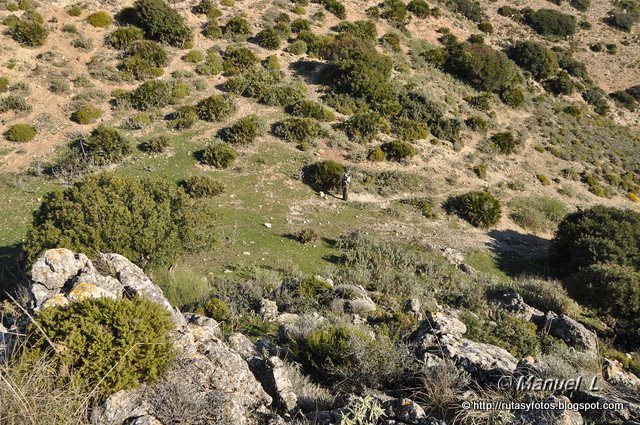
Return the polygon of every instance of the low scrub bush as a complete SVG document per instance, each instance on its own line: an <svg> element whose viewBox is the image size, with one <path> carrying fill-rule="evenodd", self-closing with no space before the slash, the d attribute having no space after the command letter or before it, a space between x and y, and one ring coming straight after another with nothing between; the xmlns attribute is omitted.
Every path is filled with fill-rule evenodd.
<svg viewBox="0 0 640 425"><path fill-rule="evenodd" d="M164 48L156 42L145 40L133 42L127 49L125 56L119 67L126 75L141 80L158 77L164 73L162 67L168 65L168 56Z"/></svg>
<svg viewBox="0 0 640 425"><path fill-rule="evenodd" d="M131 92L123 95L130 105L139 110L145 111L157 108L161 108L166 106L172 102L172 95L173 89L172 84L166 82L162 80L151 80L143 83Z"/></svg>
<svg viewBox="0 0 640 425"><path fill-rule="evenodd" d="M200 154L200 160L203 164L222 169L227 168L234 162L238 155L231 145L221 142L215 142L208 145Z"/></svg>
<svg viewBox="0 0 640 425"><path fill-rule="evenodd" d="M255 67L260 61L253 51L245 47L230 46L223 52L223 60L224 58L223 68L226 74L231 75L236 75L247 71Z"/></svg>
<svg viewBox="0 0 640 425"><path fill-rule="evenodd" d="M557 76L551 79L547 80L544 84L545 88L551 92L556 95L571 95L575 90L576 86L569 74L564 71L560 71Z"/></svg>
<svg viewBox="0 0 640 425"><path fill-rule="evenodd" d="M385 123L381 115L376 112L368 112L364 113L357 113L341 124L341 127L348 137L352 140L359 143L367 143L372 141L381 131L385 129Z"/></svg>
<svg viewBox="0 0 640 425"><path fill-rule="evenodd" d="M145 112L139 112L127 118L124 124L125 128L132 130L139 130L147 128L153 123L153 120L149 114Z"/></svg>
<svg viewBox="0 0 640 425"><path fill-rule="evenodd" d="M208 176L198 175L197 176L187 177L182 183L186 193L190 196L196 198L211 197L219 195L223 193L225 189L224 185L220 182Z"/></svg>
<svg viewBox="0 0 640 425"><path fill-rule="evenodd" d="M8 91L9 87L9 79L6 77L0 77L0 93L4 93L4 92Z"/></svg>
<svg viewBox="0 0 640 425"><path fill-rule="evenodd" d="M261 103L272 106L279 106L287 108L303 100L306 96L306 89L303 84L295 83L281 83L264 91L259 98Z"/></svg>
<svg viewBox="0 0 640 425"><path fill-rule="evenodd" d="M577 302L568 295L566 290L562 284L558 281L552 280L545 280L530 278L519 278L512 283L516 292L521 295L526 303L544 312L552 311L561 314L566 314L572 317L576 317L581 312L581 308Z"/></svg>
<svg viewBox="0 0 640 425"><path fill-rule="evenodd" d="M495 149L498 153L503 154L510 154L514 153L520 144L517 138L510 132L501 132L493 135L490 139L490 143L493 149Z"/></svg>
<svg viewBox="0 0 640 425"><path fill-rule="evenodd" d="M477 23L482 22L485 18L485 14L483 9L479 2L472 0L448 0L446 4L447 4L448 8L457 13L459 13L468 19L472 21Z"/></svg>
<svg viewBox="0 0 640 425"><path fill-rule="evenodd" d="M28 102L23 96L17 95L10 95L0 98L0 113L4 113L9 111L22 112L30 112L32 109L31 105Z"/></svg>
<svg viewBox="0 0 640 425"><path fill-rule="evenodd" d="M437 211L436 213L435 207L432 201L426 198L413 198L409 199L400 201L405 204L411 205L419 210L423 217L431 219L439 217Z"/></svg>
<svg viewBox="0 0 640 425"><path fill-rule="evenodd" d="M141 147L145 152L153 154L160 154L165 152L171 145L169 137L165 135L154 135L145 141L141 146Z"/></svg>
<svg viewBox="0 0 640 425"><path fill-rule="evenodd" d="M41 205L34 213L32 222L28 232L29 238L24 247L28 261L32 262L46 249L64 246L77 252L84 252L92 258L101 252L117 252L139 265L172 263L184 252L210 246L212 239L212 230L215 214L190 202L184 191L171 182L164 180L121 178L111 174L89 175L62 192L53 192L47 195Z"/></svg>
<svg viewBox="0 0 640 425"><path fill-rule="evenodd" d="M397 140L383 143L380 147L385 154L385 157L390 160L397 161L403 161L411 158L417 154L415 147L411 144L404 141Z"/></svg>
<svg viewBox="0 0 640 425"><path fill-rule="evenodd" d="M521 67L530 72L536 80L544 80L552 77L559 71L559 65L555 53L550 49L542 44L530 41L525 41L517 43L509 49L509 56Z"/></svg>
<svg viewBox="0 0 640 425"><path fill-rule="evenodd" d="M178 107L171 117L170 126L171 127L177 130L183 130L191 128L199 119L199 117L195 106L188 105Z"/></svg>
<svg viewBox="0 0 640 425"><path fill-rule="evenodd" d="M195 312L204 316L209 317L219 322L225 321L229 319L231 312L229 307L226 302L221 299L217 297L211 297L203 303L197 308Z"/></svg>
<svg viewBox="0 0 640 425"><path fill-rule="evenodd" d="M319 136L322 130L321 125L316 120L308 118L289 118L274 124L272 131L275 136L287 141L302 143L309 143Z"/></svg>
<svg viewBox="0 0 640 425"><path fill-rule="evenodd" d="M157 381L172 363L175 354L168 333L175 327L168 312L158 304L141 298L115 300L108 298L98 298L73 303L67 307L53 307L43 310L38 316L38 325L29 327L28 334L29 350L24 354L37 359L49 351L51 344L66 349L50 355L50 360L59 367L73 370L73 379L88 392L93 392L96 398L101 400L118 391L135 388L143 383Z"/></svg>
<svg viewBox="0 0 640 425"><path fill-rule="evenodd" d="M221 139L230 144L245 145L251 144L260 136L264 135L266 124L263 120L256 115L249 115L239 120L231 126L220 130L219 135Z"/></svg>
<svg viewBox="0 0 640 425"><path fill-rule="evenodd" d="M565 37L572 36L576 30L576 18L572 15L567 14L551 9L543 9L536 10L528 9L523 11L524 22L538 33L545 36Z"/></svg>
<svg viewBox="0 0 640 425"><path fill-rule="evenodd" d="M269 50L278 50L282 42L281 36L277 29L272 28L262 30L256 34L255 39L257 44L262 47Z"/></svg>
<svg viewBox="0 0 640 425"><path fill-rule="evenodd" d="M345 33L350 34L358 38L370 41L372 43L376 41L377 37L377 32L375 24L371 21L357 21L351 22L343 21L335 27L335 30L340 33Z"/></svg>
<svg viewBox="0 0 640 425"><path fill-rule="evenodd" d="M207 76L211 76L220 74L223 70L224 67L222 58L218 52L208 49L205 59L196 66L195 70L197 74Z"/></svg>
<svg viewBox="0 0 640 425"><path fill-rule="evenodd" d="M407 7L402 0L384 0L382 4L382 11L381 16L386 19L398 25L403 25L407 18Z"/></svg>
<svg viewBox="0 0 640 425"><path fill-rule="evenodd" d="M430 15L430 9L428 3L424 0L412 0L407 4L407 9L417 17L423 19L427 19Z"/></svg>
<svg viewBox="0 0 640 425"><path fill-rule="evenodd" d="M294 238L298 241L304 244L315 242L320 238L317 232L310 228L304 228L294 233ZM304 292L308 293L312 292L311 291L307 282L307 286L303 288Z"/></svg>
<svg viewBox="0 0 640 425"><path fill-rule="evenodd" d="M301 40L295 40L287 47L286 51L294 55L302 55L307 53L308 48L307 43Z"/></svg>
<svg viewBox="0 0 640 425"><path fill-rule="evenodd" d="M34 139L37 133L35 128L28 124L21 123L17 124L13 124L6 130L4 135L7 140L11 142L22 143L30 141Z"/></svg>
<svg viewBox="0 0 640 425"><path fill-rule="evenodd" d="M525 198L515 198L508 203L510 211L509 215L512 220L522 227L528 230L541 231L551 231L555 230L558 224L565 216L568 212L568 207L558 199L542 196Z"/></svg>
<svg viewBox="0 0 640 425"><path fill-rule="evenodd" d="M29 15L25 17L17 19L10 28L11 37L16 41L26 47L38 47L44 44L48 35L48 30L44 25L42 19L39 15L35 14L36 15Z"/></svg>
<svg viewBox="0 0 640 425"><path fill-rule="evenodd" d="M129 143L119 131L111 127L101 125L93 130L86 139L80 140L81 148L92 160L97 165L109 165L119 162L127 156L131 154L131 148Z"/></svg>
<svg viewBox="0 0 640 425"><path fill-rule="evenodd" d="M216 40L222 37L223 33L216 18L211 18L208 22L204 23L202 29L202 34L207 38L212 40Z"/></svg>
<svg viewBox="0 0 640 425"><path fill-rule="evenodd" d="M343 3L338 0L317 0L317 2L323 5L327 11L333 14L340 19L346 19L346 9Z"/></svg>
<svg viewBox="0 0 640 425"><path fill-rule="evenodd" d="M99 11L91 14L87 16L86 21L92 26L98 28L104 28L112 25L114 21L112 17L107 13L103 11Z"/></svg>
<svg viewBox="0 0 640 425"><path fill-rule="evenodd" d="M223 29L223 35L227 38L234 41L243 41L247 39L252 33L252 29L250 25L247 20L241 17L231 17L227 22Z"/></svg>
<svg viewBox="0 0 640 425"><path fill-rule="evenodd" d="M345 167L337 162L330 160L326 160L311 165L305 168L304 172L305 180L314 188L320 190L331 190L339 187L341 179L345 172Z"/></svg>
<svg viewBox="0 0 640 425"><path fill-rule="evenodd" d="M605 94L601 89L597 88L589 88L582 92L582 98L589 104L593 106L595 112L599 114L603 115L609 112L609 107Z"/></svg>
<svg viewBox="0 0 640 425"><path fill-rule="evenodd" d="M71 116L72 120L79 124L83 124L84 125L93 123L97 121L102 115L102 111L98 108L92 105L87 104L77 109Z"/></svg>
<svg viewBox="0 0 640 425"><path fill-rule="evenodd" d="M445 206L448 210L455 213L476 227L484 228L488 228L498 223L502 215L502 209L499 200L489 193L482 191L474 191L450 199Z"/></svg>
<svg viewBox="0 0 640 425"><path fill-rule="evenodd" d="M164 0L136 0L133 7L134 23L145 31L147 38L174 46L183 48L192 42L193 35L184 18Z"/></svg>
<svg viewBox="0 0 640 425"><path fill-rule="evenodd" d="M109 46L115 49L122 50L128 49L133 43L139 41L143 40L144 36L144 32L139 28L135 26L125 26L116 29L109 35L107 37L106 41Z"/></svg>
<svg viewBox="0 0 640 425"><path fill-rule="evenodd" d="M213 95L204 99L203 99L196 104L196 111L200 119L211 122L218 122L223 120L233 114L236 110L236 105L232 98L224 95Z"/></svg>
<svg viewBox="0 0 640 425"><path fill-rule="evenodd" d="M311 118L315 119L319 121L324 121L326 122L335 121L336 117L334 113L330 110L319 103L311 100L303 100L296 103L291 107L291 113L296 116Z"/></svg>

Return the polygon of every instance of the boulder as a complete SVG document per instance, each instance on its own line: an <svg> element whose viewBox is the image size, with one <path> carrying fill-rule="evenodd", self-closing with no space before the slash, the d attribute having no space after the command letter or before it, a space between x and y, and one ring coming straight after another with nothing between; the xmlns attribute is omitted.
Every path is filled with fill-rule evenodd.
<svg viewBox="0 0 640 425"><path fill-rule="evenodd" d="M425 319L414 333L414 338L426 333L436 335L443 335L447 334L456 335L463 335L467 330L466 325L456 317L456 313L449 311L444 311L440 312L428 312Z"/></svg>
<svg viewBox="0 0 640 425"><path fill-rule="evenodd" d="M419 299L413 298L405 301L402 311L407 314L420 321L424 318L421 311L421 304Z"/></svg>
<svg viewBox="0 0 640 425"><path fill-rule="evenodd" d="M366 290L360 285L352 285L342 284L333 286L333 293L340 299L344 301L342 303L344 312L359 314L364 314L375 311L376 307L375 303L369 296Z"/></svg>
<svg viewBox="0 0 640 425"><path fill-rule="evenodd" d="M633 373L625 371L619 361L603 358L603 375L606 381L612 384L635 389L640 390L640 379Z"/></svg>
<svg viewBox="0 0 640 425"><path fill-rule="evenodd" d="M278 316L278 308L276 302L268 299L262 299L260 302L259 313L261 317L264 321L270 322L275 320Z"/></svg>
<svg viewBox="0 0 640 425"><path fill-rule="evenodd" d="M597 337L595 333L589 330L583 325L568 316L564 314L559 316L552 312L546 313L546 327L551 335L563 340L569 345L578 349L591 352L597 352Z"/></svg>
<svg viewBox="0 0 640 425"><path fill-rule="evenodd" d="M294 410L297 405L297 397L295 393L286 368L283 361L279 357L273 356L265 360L252 362L252 369L266 391L273 399L276 406L280 409L289 412Z"/></svg>
<svg viewBox="0 0 640 425"><path fill-rule="evenodd" d="M555 410L549 409L532 410L534 409L521 413L515 423L522 425L580 425L584 424L581 414L573 410L567 410L559 409ZM571 402L566 396L551 396L541 401L557 405L560 403L566 404Z"/></svg>
<svg viewBox="0 0 640 425"><path fill-rule="evenodd" d="M514 291L510 290L502 294L499 299L501 306L507 310L519 316L524 320L536 323L544 322L545 314L541 311L532 307L525 303L521 295Z"/></svg>

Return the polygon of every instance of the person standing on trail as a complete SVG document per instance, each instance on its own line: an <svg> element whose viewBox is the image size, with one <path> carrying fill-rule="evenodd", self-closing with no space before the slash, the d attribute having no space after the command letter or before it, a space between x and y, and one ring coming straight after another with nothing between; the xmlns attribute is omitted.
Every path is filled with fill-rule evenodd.
<svg viewBox="0 0 640 425"><path fill-rule="evenodd" d="M351 180L351 176L349 172L350 171L345 171L344 175L342 176L341 181L342 193L343 201L348 201L348 193L349 187Z"/></svg>

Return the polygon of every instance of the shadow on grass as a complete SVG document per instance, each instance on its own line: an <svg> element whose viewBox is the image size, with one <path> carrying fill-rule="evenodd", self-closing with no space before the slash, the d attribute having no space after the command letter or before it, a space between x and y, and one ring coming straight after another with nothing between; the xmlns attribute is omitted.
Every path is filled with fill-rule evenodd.
<svg viewBox="0 0 640 425"><path fill-rule="evenodd" d="M548 252L550 244L550 240L531 234L524 234L511 230L491 230L488 234L492 239L490 248L494 255L496 266L502 271L512 277L523 275L527 275L545 278L549 277Z"/></svg>

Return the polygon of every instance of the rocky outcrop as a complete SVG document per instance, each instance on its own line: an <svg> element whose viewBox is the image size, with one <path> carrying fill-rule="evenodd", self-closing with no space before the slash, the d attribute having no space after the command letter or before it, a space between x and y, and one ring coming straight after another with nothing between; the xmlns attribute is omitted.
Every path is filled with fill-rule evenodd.
<svg viewBox="0 0 640 425"><path fill-rule="evenodd" d="M554 409L542 408L540 409L533 409L523 412L514 423L520 425L583 425L584 421L580 413L576 411L563 409ZM555 406L567 405L570 401L566 396L551 396L541 401L544 403Z"/></svg>
<svg viewBox="0 0 640 425"><path fill-rule="evenodd" d="M569 345L578 349L591 352L597 352L597 337L595 333L589 330L583 325L563 313L559 316L552 312L546 313L546 322L545 326L551 335L563 340Z"/></svg>
<svg viewBox="0 0 640 425"><path fill-rule="evenodd" d="M172 315L177 327L172 336L172 341L178 352L178 359L173 369L164 380L152 387L144 386L134 391L121 391L111 396L97 412L95 421L102 425L143 424L157 424L163 413L162 403L157 404L158 388L163 388L162 393L184 394L186 405L201 399L201 406L219 406L220 410L232 418L235 425L248 423L255 412L271 404L272 399L265 391L250 369L242 354L236 351L223 341L219 325L215 320L194 314L183 314L173 308L160 289L145 274L141 269L119 254L101 254L95 263L83 255L64 249L46 251L35 263L32 269L31 300L31 310L36 311L55 305L63 305L89 298L108 297L116 299L133 295L144 297L165 307ZM285 392L281 371L273 366L272 375L280 392ZM287 406L296 405L290 394L283 398ZM185 396L191 391L195 392L192 397ZM214 416L222 414L208 412Z"/></svg>
<svg viewBox="0 0 640 425"><path fill-rule="evenodd" d="M603 376L608 382L612 384L634 389L640 391L640 378L633 374L624 370L622 366L617 360L603 359Z"/></svg>
<svg viewBox="0 0 640 425"><path fill-rule="evenodd" d="M524 320L536 323L540 323L544 321L545 314L541 311L525 303L521 295L514 291L509 290L501 295L498 300L503 308L519 316Z"/></svg>
<svg viewBox="0 0 640 425"><path fill-rule="evenodd" d="M428 313L426 318L411 336L417 357L426 364L437 364L433 356L445 359L451 359L456 364L472 374L478 381L497 381L501 376L510 375L515 371L518 364L517 359L504 349L491 345L469 340L462 336L467 330L465 324L456 318L453 312L439 312L437 313Z"/></svg>

